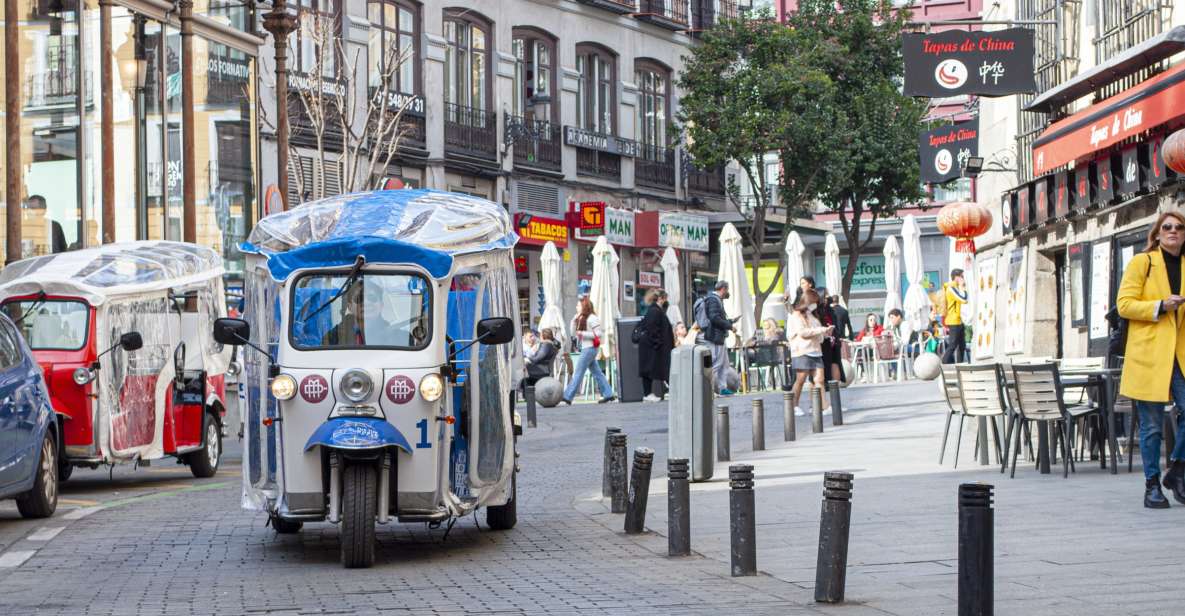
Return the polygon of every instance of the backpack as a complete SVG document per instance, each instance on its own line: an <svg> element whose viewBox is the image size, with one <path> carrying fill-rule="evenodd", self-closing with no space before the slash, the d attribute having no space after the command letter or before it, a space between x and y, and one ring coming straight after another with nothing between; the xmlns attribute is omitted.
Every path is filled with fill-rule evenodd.
<svg viewBox="0 0 1185 616"><path fill-rule="evenodd" d="M1120 316L1118 312L1117 306L1112 306L1105 316L1110 327L1110 331L1108 335L1108 346L1107 355L1110 357L1124 356L1126 351L1127 336L1128 330L1128 320ZM1151 260L1149 257L1145 278L1150 274L1151 264Z"/></svg>
<svg viewBox="0 0 1185 616"><path fill-rule="evenodd" d="M706 332L711 328L711 321L708 319L706 306L707 298L705 297L697 300L693 307L694 322L699 327L701 331Z"/></svg>

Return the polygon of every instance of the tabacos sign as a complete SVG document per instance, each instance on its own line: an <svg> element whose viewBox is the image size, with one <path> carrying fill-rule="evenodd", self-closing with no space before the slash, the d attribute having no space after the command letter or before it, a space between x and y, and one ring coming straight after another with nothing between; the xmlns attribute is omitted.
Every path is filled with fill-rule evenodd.
<svg viewBox="0 0 1185 616"><path fill-rule="evenodd" d="M937 98L968 94L995 96L1035 92L1034 61L1034 31L1027 28L1011 28L992 32L951 30L935 33L911 33L902 35L902 50L905 66L904 91L905 95Z"/></svg>
<svg viewBox="0 0 1185 616"><path fill-rule="evenodd" d="M543 245L550 241L560 248L567 246L567 226L564 220L543 217L525 213L515 214L515 227L520 239L520 243L531 245Z"/></svg>
<svg viewBox="0 0 1185 616"><path fill-rule="evenodd" d="M658 242L660 246L668 246L673 248L705 252L709 251L708 230L708 217L678 212L662 212L659 217L658 234Z"/></svg>

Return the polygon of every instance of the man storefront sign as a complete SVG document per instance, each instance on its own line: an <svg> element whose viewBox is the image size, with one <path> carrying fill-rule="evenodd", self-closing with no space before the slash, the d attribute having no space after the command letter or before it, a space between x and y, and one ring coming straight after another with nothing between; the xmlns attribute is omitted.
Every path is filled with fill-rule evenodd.
<svg viewBox="0 0 1185 616"><path fill-rule="evenodd" d="M904 93L908 95L939 98L969 94L997 96L1036 92L1034 72L1034 31L1028 28L1012 28L990 32L953 30L934 33L919 33L903 34L902 50L905 64Z"/></svg>
<svg viewBox="0 0 1185 616"><path fill-rule="evenodd" d="M705 252L709 252L709 223L707 217L679 212L662 212L659 217L658 234L658 242L660 246L668 246L673 248Z"/></svg>
<svg viewBox="0 0 1185 616"><path fill-rule="evenodd" d="M515 215L515 227L520 239L520 243L531 245L543 245L550 241L554 243L559 249L567 246L567 224L561 219L548 218L531 214L520 213Z"/></svg>
<svg viewBox="0 0 1185 616"><path fill-rule="evenodd" d="M575 230L575 239L593 241L602 233L611 244L622 246L635 246L635 226L634 211L626 209L607 207L603 211L603 224L602 229L591 234L585 232L578 226Z"/></svg>

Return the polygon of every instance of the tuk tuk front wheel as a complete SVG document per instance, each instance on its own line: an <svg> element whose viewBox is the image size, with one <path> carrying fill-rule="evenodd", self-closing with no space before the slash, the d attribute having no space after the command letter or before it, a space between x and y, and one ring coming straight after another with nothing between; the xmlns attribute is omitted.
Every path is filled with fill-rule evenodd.
<svg viewBox="0 0 1185 616"><path fill-rule="evenodd" d="M217 423L210 413L203 413L203 437L202 446L200 450L189 455L188 460L191 472L196 478L206 478L213 477L216 473L219 465L222 449L221 432Z"/></svg>
<svg viewBox="0 0 1185 616"><path fill-rule="evenodd" d="M377 473L373 465L368 463L351 463L347 462L342 472L341 553L342 564L347 568L368 568L372 566L375 558L375 519L377 508Z"/></svg>
<svg viewBox="0 0 1185 616"><path fill-rule="evenodd" d="M33 486L31 490L17 497L16 501L17 507L23 518L45 518L53 515L58 501L58 475L57 450L53 434L47 430L42 443Z"/></svg>
<svg viewBox="0 0 1185 616"><path fill-rule="evenodd" d="M487 508L486 515L487 525L494 530L508 530L514 528L517 522L517 472L513 472L511 485L510 498L506 504L498 506L491 506Z"/></svg>

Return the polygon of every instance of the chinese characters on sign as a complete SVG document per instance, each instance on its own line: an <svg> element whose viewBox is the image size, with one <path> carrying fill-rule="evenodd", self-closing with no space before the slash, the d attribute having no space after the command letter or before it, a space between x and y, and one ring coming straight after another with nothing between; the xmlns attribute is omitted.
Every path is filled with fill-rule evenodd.
<svg viewBox="0 0 1185 616"><path fill-rule="evenodd" d="M950 30L936 33L912 33L903 35L903 54L905 62L904 93L911 96L942 97L969 94L996 96L1035 92L1034 65L1034 31L1027 28L1010 28L991 32Z"/></svg>

